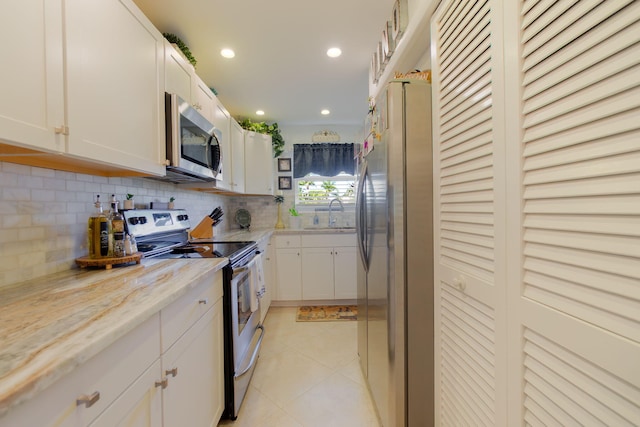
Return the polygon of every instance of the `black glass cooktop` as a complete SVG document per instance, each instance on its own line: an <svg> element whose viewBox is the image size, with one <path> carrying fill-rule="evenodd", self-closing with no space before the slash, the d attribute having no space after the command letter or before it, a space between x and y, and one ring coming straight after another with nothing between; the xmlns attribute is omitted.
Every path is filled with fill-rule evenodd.
<svg viewBox="0 0 640 427"><path fill-rule="evenodd" d="M181 246L176 247L169 252L157 255L156 258L170 259L187 258L215 258L224 257L229 258L232 262L236 259L240 258L248 252L255 250L256 242L207 242L199 241L196 243L191 243Z"/></svg>

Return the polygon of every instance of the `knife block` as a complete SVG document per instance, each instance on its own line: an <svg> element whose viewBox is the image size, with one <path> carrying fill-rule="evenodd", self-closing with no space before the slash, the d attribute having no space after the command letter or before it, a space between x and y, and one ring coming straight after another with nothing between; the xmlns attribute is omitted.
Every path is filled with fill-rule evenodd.
<svg viewBox="0 0 640 427"><path fill-rule="evenodd" d="M207 216L202 219L198 225L191 230L190 234L192 238L203 239L213 239L213 220Z"/></svg>

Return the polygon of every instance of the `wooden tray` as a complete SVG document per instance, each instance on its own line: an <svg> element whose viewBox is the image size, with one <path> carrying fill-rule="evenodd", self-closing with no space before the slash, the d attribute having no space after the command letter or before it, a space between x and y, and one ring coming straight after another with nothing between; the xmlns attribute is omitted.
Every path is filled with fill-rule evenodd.
<svg viewBox="0 0 640 427"><path fill-rule="evenodd" d="M124 264L134 262L137 264L140 264L142 256L142 252L136 252L136 253L123 257L92 258L88 256L80 257L75 260L77 265L82 268L91 267L103 267L108 270L112 268L113 265Z"/></svg>

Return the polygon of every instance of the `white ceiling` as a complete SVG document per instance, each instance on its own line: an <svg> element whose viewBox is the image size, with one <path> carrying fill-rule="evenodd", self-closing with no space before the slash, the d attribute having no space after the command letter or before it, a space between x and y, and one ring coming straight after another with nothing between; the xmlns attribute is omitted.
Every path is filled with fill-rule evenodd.
<svg viewBox="0 0 640 427"><path fill-rule="evenodd" d="M367 112L369 66L373 52L391 15L394 0L133 0L161 32L174 33L183 40L197 60L196 73L211 87L215 88L222 103L236 119L250 118L254 121L277 122L286 125L361 124ZM237 56L231 60L222 58L219 53L225 46L234 49ZM344 54L338 58L329 58L326 54L327 48L339 46ZM321 116L320 111L325 108L331 111L330 116ZM254 113L260 108L267 114L259 117Z"/></svg>

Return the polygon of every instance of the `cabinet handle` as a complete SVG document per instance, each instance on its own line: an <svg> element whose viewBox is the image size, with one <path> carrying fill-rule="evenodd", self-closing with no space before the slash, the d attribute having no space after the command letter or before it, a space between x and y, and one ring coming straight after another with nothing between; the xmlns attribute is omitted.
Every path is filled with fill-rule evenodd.
<svg viewBox="0 0 640 427"><path fill-rule="evenodd" d="M466 280L464 276L460 275L459 277L454 278L453 282L454 286L458 288L459 290L464 292L466 289Z"/></svg>
<svg viewBox="0 0 640 427"><path fill-rule="evenodd" d="M76 403L77 406L84 404L86 408L90 407L100 399L100 392L96 391L90 395L82 395L77 398Z"/></svg>
<svg viewBox="0 0 640 427"><path fill-rule="evenodd" d="M69 135L69 130L68 126L64 125L61 126L53 128L56 134Z"/></svg>
<svg viewBox="0 0 640 427"><path fill-rule="evenodd" d="M170 376L176 377L178 373L178 369L179 368L175 367L169 370L165 370L165 374L168 375L172 375Z"/></svg>
<svg viewBox="0 0 640 427"><path fill-rule="evenodd" d="M168 384L168 379L165 377L160 380L155 382L155 387L160 387L163 389L167 388Z"/></svg>
<svg viewBox="0 0 640 427"><path fill-rule="evenodd" d="M200 304L204 304L204 305L208 304L208 298L204 298L206 299L202 299L197 302Z"/></svg>

